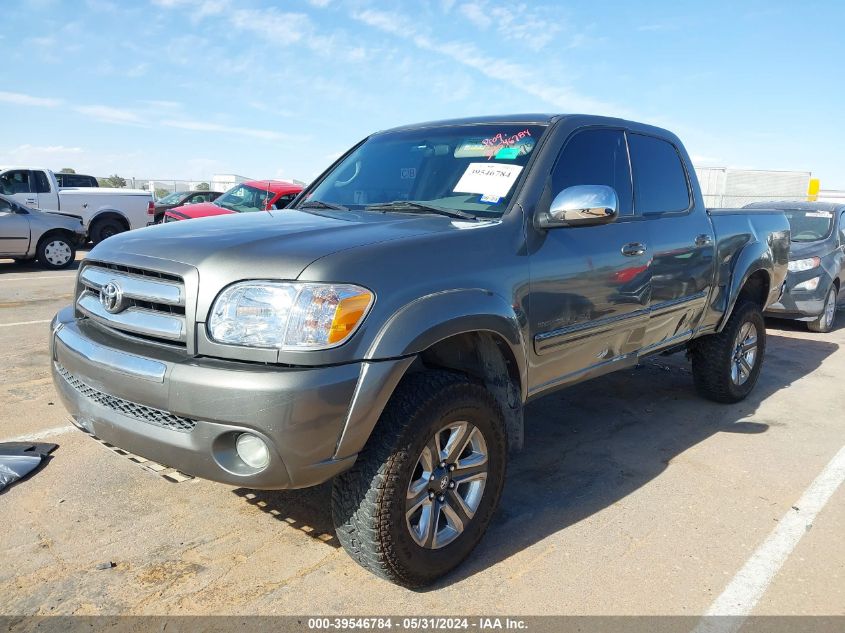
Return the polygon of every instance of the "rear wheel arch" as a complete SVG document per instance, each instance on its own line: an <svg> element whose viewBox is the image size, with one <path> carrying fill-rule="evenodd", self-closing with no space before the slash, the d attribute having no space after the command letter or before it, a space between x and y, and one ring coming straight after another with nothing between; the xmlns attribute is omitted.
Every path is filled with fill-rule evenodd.
<svg viewBox="0 0 845 633"><path fill-rule="evenodd" d="M745 302L750 302L759 307L761 311L765 311L771 289L771 280L768 271L762 268L758 268L748 273L732 294L728 308L723 316L719 327L716 331L721 332L727 324L734 311Z"/></svg>
<svg viewBox="0 0 845 633"><path fill-rule="evenodd" d="M104 236L100 235L105 227L115 224L119 225L125 231L130 230L130 224L127 218L121 213L115 210L104 210L97 213L90 221L88 227L88 234L90 239L95 243L97 243L109 235Z"/></svg>

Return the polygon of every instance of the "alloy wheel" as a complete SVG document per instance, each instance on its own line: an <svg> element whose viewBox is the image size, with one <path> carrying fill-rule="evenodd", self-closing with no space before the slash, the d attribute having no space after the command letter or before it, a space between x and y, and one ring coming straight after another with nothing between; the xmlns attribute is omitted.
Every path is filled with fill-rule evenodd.
<svg viewBox="0 0 845 633"><path fill-rule="evenodd" d="M749 378L754 368L757 358L757 341L758 333L755 324L747 321L739 330L734 345L734 351L731 364L731 380L737 385L743 385Z"/></svg>
<svg viewBox="0 0 845 633"><path fill-rule="evenodd" d="M419 456L407 490L405 514L407 527L414 541L420 546L427 549L439 549L454 541L465 530L481 503L487 478L488 458L487 444L480 430L466 420L449 423L437 432L427 443Z"/></svg>

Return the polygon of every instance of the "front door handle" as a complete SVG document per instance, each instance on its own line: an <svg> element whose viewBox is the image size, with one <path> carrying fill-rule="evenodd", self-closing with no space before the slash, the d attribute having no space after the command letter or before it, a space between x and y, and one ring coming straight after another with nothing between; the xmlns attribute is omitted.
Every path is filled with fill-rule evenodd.
<svg viewBox="0 0 845 633"><path fill-rule="evenodd" d="M633 257L640 256L646 253L646 246L641 243L628 243L622 247L621 251L624 256Z"/></svg>
<svg viewBox="0 0 845 633"><path fill-rule="evenodd" d="M26 201L27 204L36 204L36 199L34 198L27 198Z"/></svg>
<svg viewBox="0 0 845 633"><path fill-rule="evenodd" d="M713 241L712 237L708 234L700 234L695 239L695 246L701 247L703 246L707 246L711 245Z"/></svg>

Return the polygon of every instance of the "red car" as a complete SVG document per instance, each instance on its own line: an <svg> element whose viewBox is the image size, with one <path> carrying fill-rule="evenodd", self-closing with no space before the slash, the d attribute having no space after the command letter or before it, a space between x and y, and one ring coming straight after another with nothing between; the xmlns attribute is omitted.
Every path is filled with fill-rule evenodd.
<svg viewBox="0 0 845 633"><path fill-rule="evenodd" d="M268 180L242 182L236 185L214 201L202 203L186 205L171 209L165 213L163 222L167 222L226 214L262 211L285 208L302 190L302 186L288 182Z"/></svg>

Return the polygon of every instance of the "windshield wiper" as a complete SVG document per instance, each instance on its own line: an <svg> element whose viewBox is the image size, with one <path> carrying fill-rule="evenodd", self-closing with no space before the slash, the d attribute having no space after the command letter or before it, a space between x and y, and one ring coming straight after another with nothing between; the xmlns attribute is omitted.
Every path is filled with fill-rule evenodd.
<svg viewBox="0 0 845 633"><path fill-rule="evenodd" d="M348 211L348 207L339 204L331 203L319 200L308 200L297 206L298 209L311 208L329 209L333 210Z"/></svg>
<svg viewBox="0 0 845 633"><path fill-rule="evenodd" d="M477 216L468 212L456 209L448 209L418 202L414 201L398 200L395 201L368 205L364 208L368 210L385 211L398 211L410 209L414 210L427 211L449 217L461 219L477 219Z"/></svg>

